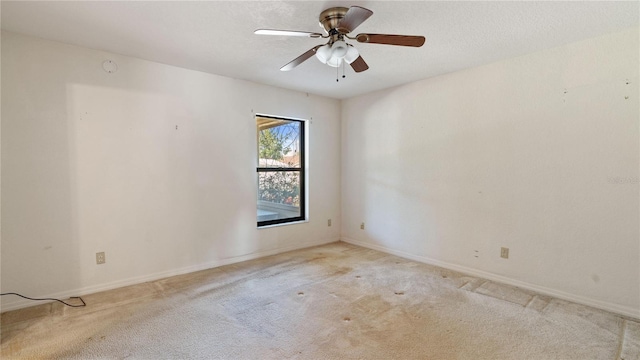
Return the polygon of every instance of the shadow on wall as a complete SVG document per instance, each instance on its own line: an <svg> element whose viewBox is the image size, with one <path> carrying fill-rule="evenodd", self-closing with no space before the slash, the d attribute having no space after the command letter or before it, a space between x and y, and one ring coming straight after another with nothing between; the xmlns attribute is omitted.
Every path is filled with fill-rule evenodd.
<svg viewBox="0 0 640 360"><path fill-rule="evenodd" d="M349 204L360 204L358 211L365 223L366 241L376 245L422 255L426 254L428 249L439 248L436 223L432 206L424 197L428 195L415 176L414 171L422 156L415 144L407 143L405 137L407 133L414 133L420 130L413 128L409 120L410 110L404 107L402 103L388 100L395 90L368 95L374 99L369 99L366 106L355 106L361 114L356 122L348 122L346 135L348 148L345 155L349 158L354 169L346 169L352 173L347 177L356 178L358 195L350 199ZM354 238L360 238L360 230L355 230ZM408 239L419 240L409 246ZM358 226L360 219L351 219Z"/></svg>
<svg viewBox="0 0 640 360"><path fill-rule="evenodd" d="M243 229L255 229L255 185L238 168L246 169L243 162L253 148L243 145L254 141L254 124L211 118L211 114L225 115L212 104L206 105L201 114L194 113L194 106L182 94L156 93L72 84L69 99L71 127L76 133L73 153L75 190L79 238L85 239L79 249L84 255L101 246L112 256L114 267L122 269L117 278L131 277L132 273L147 274L239 255L247 249L247 241L256 243L255 237ZM140 256L154 249L152 261L141 261ZM225 149L246 148L247 155ZM100 279L103 275L96 271L89 279ZM239 238L245 241L228 242Z"/></svg>

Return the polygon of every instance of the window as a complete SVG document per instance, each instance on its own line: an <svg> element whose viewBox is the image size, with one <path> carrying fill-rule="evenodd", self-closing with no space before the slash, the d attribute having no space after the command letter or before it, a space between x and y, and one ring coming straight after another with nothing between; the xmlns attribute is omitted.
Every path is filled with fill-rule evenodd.
<svg viewBox="0 0 640 360"><path fill-rule="evenodd" d="M258 182L257 201L257 223L259 227L290 222L305 220L305 165L304 122L302 121L258 115L256 119L257 125L258 160L257 169Z"/></svg>

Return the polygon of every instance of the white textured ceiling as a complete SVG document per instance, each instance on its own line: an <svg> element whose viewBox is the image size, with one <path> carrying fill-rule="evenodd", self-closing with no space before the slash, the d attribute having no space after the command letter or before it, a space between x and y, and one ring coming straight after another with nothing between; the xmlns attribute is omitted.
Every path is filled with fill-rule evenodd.
<svg viewBox="0 0 640 360"><path fill-rule="evenodd" d="M394 1L210 1L206 2L162 1L129 1L107 2L85 1L47 1L43 2L1 1L1 29L226 76L336 98L345 98L544 49L636 26L639 22L639 1L512 2ZM289 73L279 71L280 67L317 44L324 43L321 39L253 35L255 28L270 28L319 32L318 14L328 7L359 5L372 10L375 14L352 33L378 33L423 35L428 39L421 49L353 42L371 69L357 74L347 67L346 78L336 82L336 69L326 66L313 57Z"/></svg>

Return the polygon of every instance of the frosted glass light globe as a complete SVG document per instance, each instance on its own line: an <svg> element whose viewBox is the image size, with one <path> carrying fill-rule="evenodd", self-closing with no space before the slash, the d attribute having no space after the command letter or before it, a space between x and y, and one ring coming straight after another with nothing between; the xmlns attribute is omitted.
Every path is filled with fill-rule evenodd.
<svg viewBox="0 0 640 360"><path fill-rule="evenodd" d="M315 54L318 59L323 63L326 64L327 62L331 57L331 52L332 54L331 47L327 44L325 44L317 49Z"/></svg>
<svg viewBox="0 0 640 360"><path fill-rule="evenodd" d="M332 57L325 63L328 65L332 67L339 67L342 63L343 59L338 57Z"/></svg>
<svg viewBox="0 0 640 360"><path fill-rule="evenodd" d="M346 55L348 51L348 47L346 43L343 40L339 40L334 42L331 48L331 51L332 57L342 58Z"/></svg>
<svg viewBox="0 0 640 360"><path fill-rule="evenodd" d="M357 49L356 48L352 46L348 46L348 50L345 56L344 55L344 59L349 65L359 57L359 53Z"/></svg>

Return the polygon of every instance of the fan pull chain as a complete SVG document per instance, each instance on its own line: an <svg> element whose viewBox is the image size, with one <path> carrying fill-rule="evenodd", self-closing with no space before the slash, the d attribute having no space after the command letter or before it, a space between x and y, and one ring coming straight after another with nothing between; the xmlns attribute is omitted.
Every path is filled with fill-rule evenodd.
<svg viewBox="0 0 640 360"><path fill-rule="evenodd" d="M336 82L339 82L339 76L340 64L342 67L342 77L343 79L346 78L345 71L345 61L343 60L341 60L339 65L336 68Z"/></svg>

